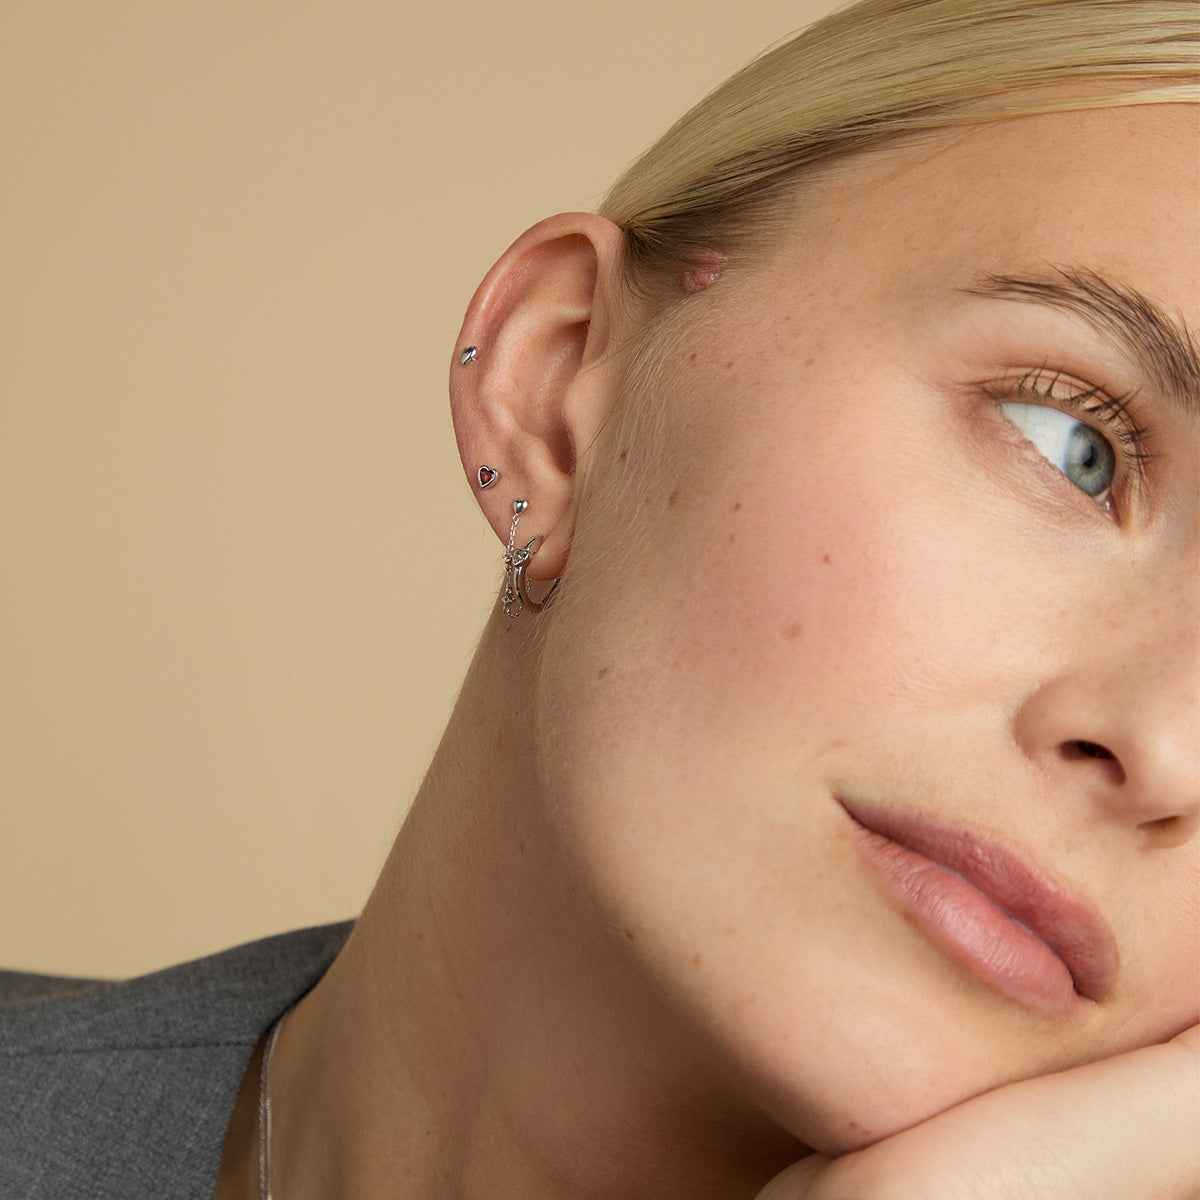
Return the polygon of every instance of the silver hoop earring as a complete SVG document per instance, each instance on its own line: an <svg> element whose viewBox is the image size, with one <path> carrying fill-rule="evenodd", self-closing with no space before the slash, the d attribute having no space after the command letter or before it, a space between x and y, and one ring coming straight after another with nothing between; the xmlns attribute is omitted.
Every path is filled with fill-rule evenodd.
<svg viewBox="0 0 1200 1200"><path fill-rule="evenodd" d="M529 595L525 576L527 568L538 543L542 540L540 536L535 536L523 547L518 547L515 542L518 520L528 507L527 501L519 499L513 502L513 517L504 559L506 574L504 591L501 598L502 609L509 618L516 618L527 608L536 613L543 609L558 585L559 580L555 580L541 601L534 601Z"/></svg>

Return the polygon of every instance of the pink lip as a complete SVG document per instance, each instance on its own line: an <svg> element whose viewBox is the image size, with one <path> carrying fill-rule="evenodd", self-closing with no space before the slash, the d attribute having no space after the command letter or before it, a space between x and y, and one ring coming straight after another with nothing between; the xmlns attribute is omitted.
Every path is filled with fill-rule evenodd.
<svg viewBox="0 0 1200 1200"><path fill-rule="evenodd" d="M851 819L859 851L900 904L903 913L936 944L994 990L1029 1007L1056 1014L1067 1013L1080 997L1099 1001L1111 988L1117 969L1117 948L1107 925L1088 905L1067 895L1005 847L930 818L890 811L840 797L838 801Z"/></svg>

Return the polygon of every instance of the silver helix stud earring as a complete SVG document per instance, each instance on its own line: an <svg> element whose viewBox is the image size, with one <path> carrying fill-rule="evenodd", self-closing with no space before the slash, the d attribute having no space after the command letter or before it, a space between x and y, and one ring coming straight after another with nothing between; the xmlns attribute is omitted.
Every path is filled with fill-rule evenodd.
<svg viewBox="0 0 1200 1200"><path fill-rule="evenodd" d="M537 543L543 539L536 535L523 547L517 547L515 540L519 517L528 509L528 502L522 498L512 502L513 516L504 559L506 573L505 586L501 601L504 613L511 618L517 617L527 608L536 613L541 611L560 582L556 580L540 602L532 600L527 590L525 574Z"/></svg>
<svg viewBox="0 0 1200 1200"><path fill-rule="evenodd" d="M487 465L480 465L477 471L477 480L480 491L488 488L500 478L500 472L496 469Z"/></svg>
<svg viewBox="0 0 1200 1200"><path fill-rule="evenodd" d="M461 365L465 366L472 362L477 357L478 353L477 347L472 345L465 348L460 352L459 359Z"/></svg>

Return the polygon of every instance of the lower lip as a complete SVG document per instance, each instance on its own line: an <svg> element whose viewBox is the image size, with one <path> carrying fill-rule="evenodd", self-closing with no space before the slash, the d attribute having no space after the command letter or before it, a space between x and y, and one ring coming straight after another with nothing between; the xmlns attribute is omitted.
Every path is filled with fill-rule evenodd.
<svg viewBox="0 0 1200 1200"><path fill-rule="evenodd" d="M1062 959L1048 946L953 871L855 822L858 845L863 858L872 866L909 921L920 929L932 942L996 992L1027 1007L1053 1015L1064 1015L1084 1001L1075 989L1073 977Z"/></svg>

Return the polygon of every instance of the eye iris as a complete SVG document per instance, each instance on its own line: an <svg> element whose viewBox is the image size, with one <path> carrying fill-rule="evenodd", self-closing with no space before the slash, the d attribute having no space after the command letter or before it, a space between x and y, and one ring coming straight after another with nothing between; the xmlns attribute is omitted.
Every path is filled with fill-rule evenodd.
<svg viewBox="0 0 1200 1200"><path fill-rule="evenodd" d="M1071 431L1064 449L1062 468L1069 479L1091 495L1098 495L1112 484L1115 468L1115 453L1107 439L1095 429L1085 423L1076 423Z"/></svg>

